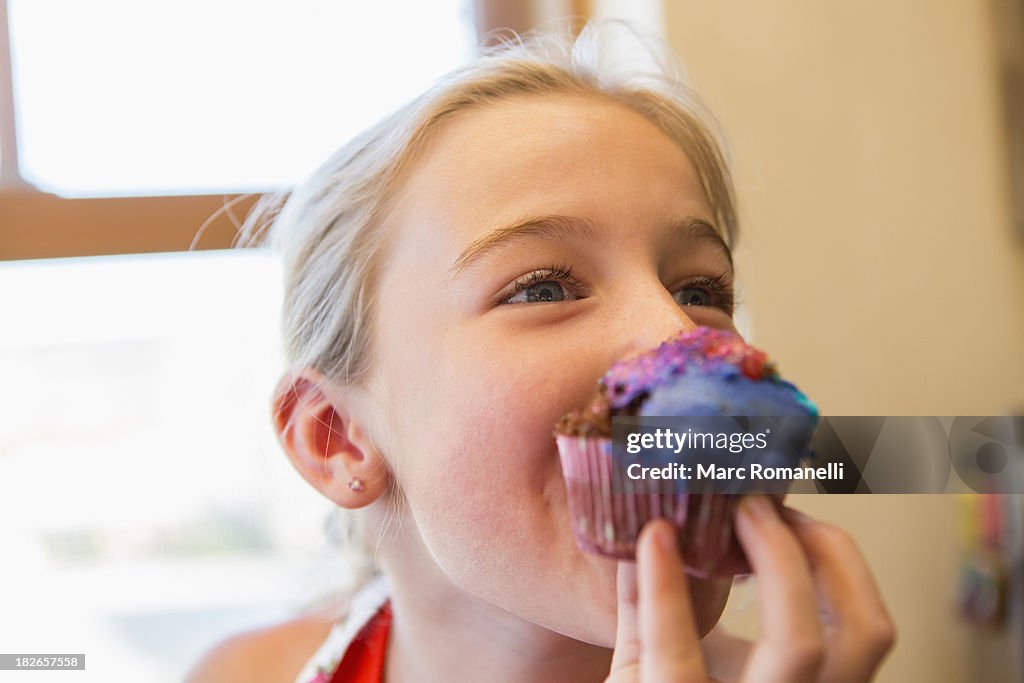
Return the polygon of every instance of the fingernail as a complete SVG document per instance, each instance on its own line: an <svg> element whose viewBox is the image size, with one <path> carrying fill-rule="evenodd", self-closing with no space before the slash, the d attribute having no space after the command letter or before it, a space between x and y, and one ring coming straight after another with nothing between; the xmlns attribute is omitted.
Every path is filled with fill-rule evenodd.
<svg viewBox="0 0 1024 683"><path fill-rule="evenodd" d="M746 495L742 500L740 506L741 511L755 519L769 519L773 514L772 506L767 497L763 495Z"/></svg>

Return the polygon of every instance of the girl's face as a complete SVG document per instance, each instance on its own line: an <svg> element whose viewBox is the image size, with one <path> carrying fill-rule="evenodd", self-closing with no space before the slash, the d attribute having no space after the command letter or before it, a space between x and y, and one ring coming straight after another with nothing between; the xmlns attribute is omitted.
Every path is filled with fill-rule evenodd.
<svg viewBox="0 0 1024 683"><path fill-rule="evenodd" d="M390 464L409 506L404 528L419 531L426 561L455 587L535 623L577 639L611 647L615 628L615 561L581 553L573 542L564 483L552 430L560 415L583 404L595 393L598 379L617 358L657 345L672 333L699 325L731 329L731 257L712 226L714 218L686 154L652 123L623 105L577 96L524 96L455 115L446 122L404 180L387 228L394 239L379 284L370 388L389 424L371 434ZM730 581L691 582L702 634L718 621Z"/></svg>

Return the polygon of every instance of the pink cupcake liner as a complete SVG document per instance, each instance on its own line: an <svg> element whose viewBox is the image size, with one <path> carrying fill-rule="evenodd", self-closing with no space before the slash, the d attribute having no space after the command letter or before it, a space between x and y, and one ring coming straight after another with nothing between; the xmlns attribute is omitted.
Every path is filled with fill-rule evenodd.
<svg viewBox="0 0 1024 683"><path fill-rule="evenodd" d="M687 572L701 578L749 573L750 569L733 532L733 521L741 496L733 494L679 493L674 480L633 480L613 465L612 439L556 435L563 474L567 484L569 509L576 541L581 550L619 559L634 559L637 539L644 524L651 519L662 517L671 520L676 529Z"/></svg>

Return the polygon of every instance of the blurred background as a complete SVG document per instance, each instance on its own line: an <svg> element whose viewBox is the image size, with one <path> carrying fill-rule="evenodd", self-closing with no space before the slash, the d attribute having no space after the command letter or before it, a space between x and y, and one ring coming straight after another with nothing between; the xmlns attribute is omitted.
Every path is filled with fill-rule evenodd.
<svg viewBox="0 0 1024 683"><path fill-rule="evenodd" d="M260 192L288 189L344 141L468 58L490 28L524 29L562 17L622 17L667 40L687 64L692 81L718 115L732 146L743 226L737 257L744 334L771 353L828 415L997 415L1024 411L1024 2L1020 0L893 0L862 3L543 0L432 0L428 2L29 0L0 0L0 539L0 652L86 652L88 667L75 680L177 681L202 652L226 635L288 617L328 590L346 570L329 549L329 504L290 469L270 428L269 395L283 366L275 330L281 293L278 264L260 249L232 249L237 224ZM850 530L866 553L899 628L900 638L878 681L1024 682L1024 589L1020 497L880 496L803 496L793 504ZM722 625L743 635L757 635L754 581L735 589ZM66 680L70 673L20 674L31 681Z"/></svg>

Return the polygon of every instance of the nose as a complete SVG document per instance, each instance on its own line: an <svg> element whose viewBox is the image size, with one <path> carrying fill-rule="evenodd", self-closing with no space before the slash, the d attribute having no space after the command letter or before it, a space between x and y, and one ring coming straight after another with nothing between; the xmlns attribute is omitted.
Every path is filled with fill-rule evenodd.
<svg viewBox="0 0 1024 683"><path fill-rule="evenodd" d="M641 293L634 290L633 295L628 299L632 304L624 309L614 324L616 331L615 338L617 342L612 349L616 360L636 356L659 345L667 339L681 332L697 329L698 324L691 319L670 293L659 282L656 287L646 286Z"/></svg>

